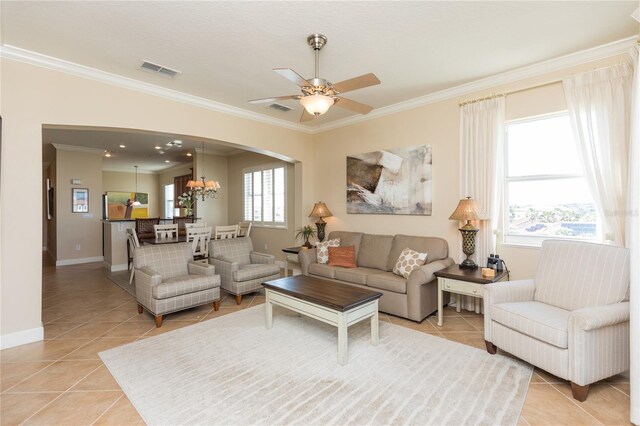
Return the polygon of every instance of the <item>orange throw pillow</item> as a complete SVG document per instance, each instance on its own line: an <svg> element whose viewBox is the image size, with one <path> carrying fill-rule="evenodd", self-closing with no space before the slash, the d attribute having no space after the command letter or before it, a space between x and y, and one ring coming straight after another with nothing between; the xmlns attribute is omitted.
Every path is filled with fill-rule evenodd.
<svg viewBox="0 0 640 426"><path fill-rule="evenodd" d="M356 263L355 254L355 246L333 247L328 247L329 253L329 259L328 264L331 266L339 266L349 268L353 268L357 267Z"/></svg>

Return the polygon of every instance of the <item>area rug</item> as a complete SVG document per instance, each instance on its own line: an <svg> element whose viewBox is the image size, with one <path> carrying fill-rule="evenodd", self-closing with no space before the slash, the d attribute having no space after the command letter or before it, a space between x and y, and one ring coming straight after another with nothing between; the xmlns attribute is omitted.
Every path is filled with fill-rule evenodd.
<svg viewBox="0 0 640 426"><path fill-rule="evenodd" d="M369 321L351 326L348 333L348 365L341 367L337 362L337 328L274 307L274 327L268 331L264 325L264 306L258 306L102 352L99 355L147 424L325 425L382 425L386 424L455 425L516 425L532 374L532 366L519 361L384 322L380 322L380 344L371 346Z"/></svg>
<svg viewBox="0 0 640 426"><path fill-rule="evenodd" d="M135 285L132 281L131 285L129 282L130 276L130 271L123 271L125 272L120 272L109 274L108 278L117 285L130 294L135 298L136 296Z"/></svg>

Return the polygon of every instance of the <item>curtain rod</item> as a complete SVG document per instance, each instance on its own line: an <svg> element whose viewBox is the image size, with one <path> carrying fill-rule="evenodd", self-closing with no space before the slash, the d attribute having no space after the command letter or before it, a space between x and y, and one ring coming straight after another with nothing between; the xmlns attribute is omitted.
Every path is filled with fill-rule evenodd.
<svg viewBox="0 0 640 426"><path fill-rule="evenodd" d="M509 91L501 92L496 94L492 94L488 96L470 99L459 103L460 108L465 105L495 98L514 94L556 84L561 82L561 79L556 79L554 80L535 85Z"/></svg>
<svg viewBox="0 0 640 426"><path fill-rule="evenodd" d="M535 85L529 86L523 88L507 91L497 93L482 97L476 98L471 99L460 102L459 105L461 107L467 104L474 103L495 98L505 96L522 92L552 85L563 82L561 81L567 77L563 77ZM601 67L595 68L592 70L598 70L612 67L627 63L624 61L609 65ZM640 44L640 37L637 42Z"/></svg>

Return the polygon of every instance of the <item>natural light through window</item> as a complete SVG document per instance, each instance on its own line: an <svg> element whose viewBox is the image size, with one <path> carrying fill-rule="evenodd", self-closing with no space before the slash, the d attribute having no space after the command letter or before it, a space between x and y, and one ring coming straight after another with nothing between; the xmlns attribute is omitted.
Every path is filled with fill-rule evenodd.
<svg viewBox="0 0 640 426"><path fill-rule="evenodd" d="M564 113L508 123L506 143L505 218L504 242L509 243L539 245L545 238L560 238L594 240L598 238L598 232L596 206L587 186L586 180L583 174L574 140L568 115Z"/></svg>
<svg viewBox="0 0 640 426"><path fill-rule="evenodd" d="M283 227L285 224L285 212L286 208L285 185L285 167L266 167L259 169L250 169L244 170L244 221L252 221L256 225Z"/></svg>

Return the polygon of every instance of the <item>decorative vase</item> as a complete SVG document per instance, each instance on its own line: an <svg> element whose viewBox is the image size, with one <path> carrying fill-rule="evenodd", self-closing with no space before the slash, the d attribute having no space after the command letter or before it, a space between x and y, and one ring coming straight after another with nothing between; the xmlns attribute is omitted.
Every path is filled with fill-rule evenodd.
<svg viewBox="0 0 640 426"><path fill-rule="evenodd" d="M186 210L186 216L189 217L193 216L193 207L187 207Z"/></svg>
<svg viewBox="0 0 640 426"><path fill-rule="evenodd" d="M312 246L308 239L309 238L305 238L305 243L302 245L307 248L312 248Z"/></svg>

